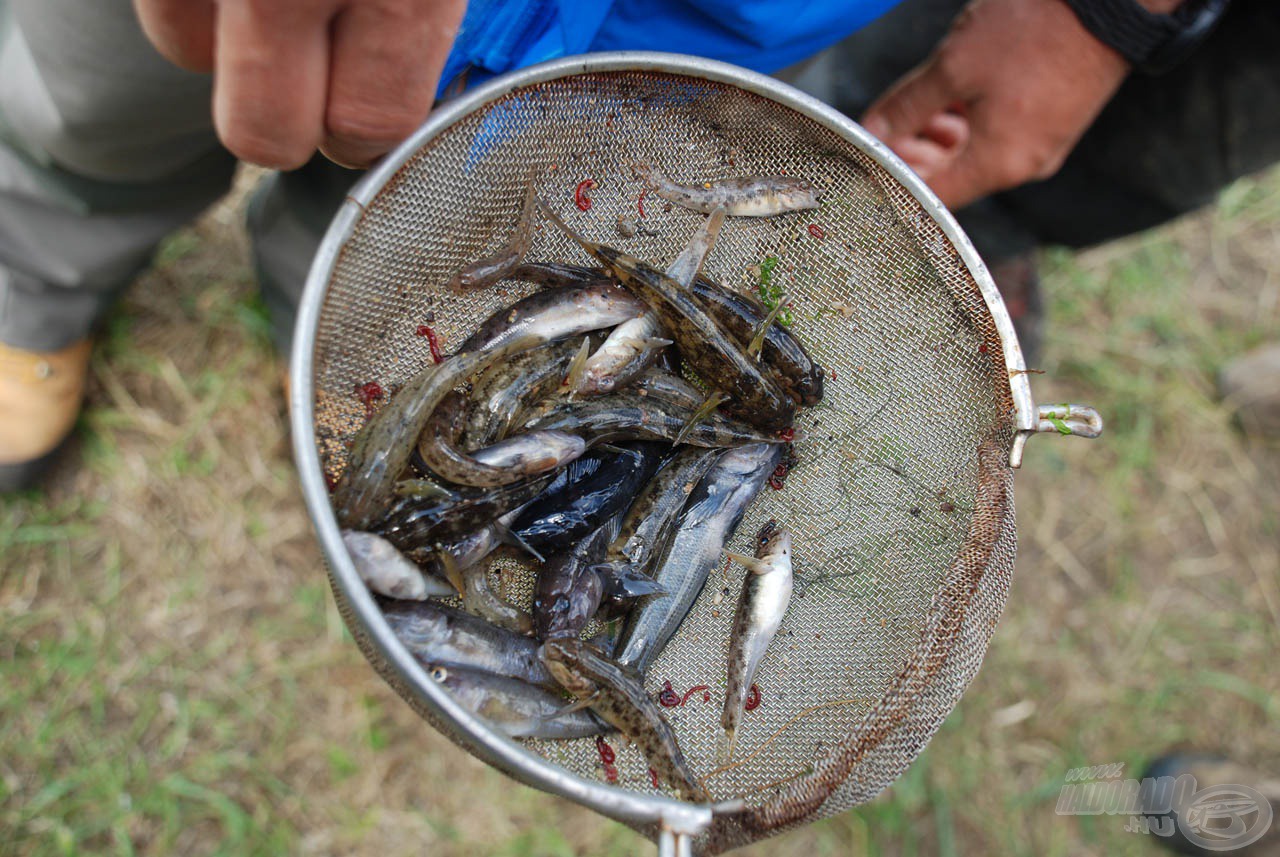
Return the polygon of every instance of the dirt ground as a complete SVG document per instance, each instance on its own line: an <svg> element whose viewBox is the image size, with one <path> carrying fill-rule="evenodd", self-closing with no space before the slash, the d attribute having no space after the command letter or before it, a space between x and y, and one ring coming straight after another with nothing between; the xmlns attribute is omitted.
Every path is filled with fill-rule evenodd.
<svg viewBox="0 0 1280 857"><path fill-rule="evenodd" d="M97 346L79 446L60 468L48 492L0 500L0 854L195 854L536 855L645 853L639 836L567 802L513 784L430 731L366 665L335 612L293 472L280 380L239 227L243 200L234 198L170 241L109 322ZM1020 548L1013 592L981 674L928 749L901 781L870 805L744 851L776 855L882 854L1155 855L1152 838L1125 833L1120 817L1060 817L1053 811L1068 768L1119 762L1135 777L1147 759L1174 745L1219 750L1278 774L1280 752L1280 445L1239 430L1214 391L1215 374L1227 361L1280 332L1280 173L1228 188L1217 208L1137 238L1081 254L1049 253L1045 262L1052 323L1037 399L1093 403L1108 420L1101 441L1035 438L1016 482Z"/></svg>

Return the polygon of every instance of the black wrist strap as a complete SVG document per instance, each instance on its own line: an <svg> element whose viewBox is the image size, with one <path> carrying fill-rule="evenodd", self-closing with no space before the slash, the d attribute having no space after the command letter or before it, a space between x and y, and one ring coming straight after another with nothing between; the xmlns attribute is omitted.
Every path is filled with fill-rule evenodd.
<svg viewBox="0 0 1280 857"><path fill-rule="evenodd" d="M1229 4L1229 0L1188 0L1172 14L1151 13L1134 0L1065 0L1085 28L1101 41L1120 53L1135 69L1150 74L1158 74L1171 69L1187 57L1209 35Z"/></svg>

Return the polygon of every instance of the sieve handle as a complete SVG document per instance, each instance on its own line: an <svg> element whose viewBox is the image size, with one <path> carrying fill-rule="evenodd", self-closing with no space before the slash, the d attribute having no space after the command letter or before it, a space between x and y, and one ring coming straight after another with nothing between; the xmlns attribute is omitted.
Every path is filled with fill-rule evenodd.
<svg viewBox="0 0 1280 857"><path fill-rule="evenodd" d="M1101 435L1103 428L1103 420L1097 411L1090 406L1071 403L1050 405L1040 405L1037 409L1037 422L1035 433L1052 433L1089 438L1096 438Z"/></svg>
<svg viewBox="0 0 1280 857"><path fill-rule="evenodd" d="M660 834L658 841L659 857L692 857L692 837L686 834L674 832L668 829L663 829Z"/></svg>

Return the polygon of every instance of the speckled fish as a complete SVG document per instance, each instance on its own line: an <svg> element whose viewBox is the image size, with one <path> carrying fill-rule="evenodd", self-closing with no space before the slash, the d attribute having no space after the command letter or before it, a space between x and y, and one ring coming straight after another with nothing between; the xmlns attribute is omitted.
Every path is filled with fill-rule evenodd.
<svg viewBox="0 0 1280 857"><path fill-rule="evenodd" d="M440 664L501 674L550 689L559 688L537 655L538 643L531 638L503 629L470 614L436 602L410 602L389 601L381 603L383 614L393 632L414 658L424 665Z"/></svg>
<svg viewBox="0 0 1280 857"><path fill-rule="evenodd" d="M812 359L798 339L784 326L774 323L765 330L760 355L761 362L769 368L782 390L804 405L813 407L822 399L824 386L824 369ZM690 290L694 297L719 324L744 346L750 342L768 313L758 302L700 275L693 281Z"/></svg>
<svg viewBox="0 0 1280 857"><path fill-rule="evenodd" d="M468 398L454 390L444 398L427 421L417 446L417 454L430 473L456 484L478 487L494 487L512 483L554 469L579 457L586 449L585 441L576 436L554 431L533 432L502 441L472 453L465 452L458 446L467 416Z"/></svg>
<svg viewBox="0 0 1280 857"><path fill-rule="evenodd" d="M707 213L722 206L730 216L766 217L788 212L816 208L820 205L823 192L809 181L791 176L770 176L731 178L688 185L678 184L649 164L641 162L634 165L636 172L650 189L659 197L687 209Z"/></svg>
<svg viewBox="0 0 1280 857"><path fill-rule="evenodd" d="M577 639L557 639L543 643L542 659L554 678L577 699L590 705L591 710L634 742L658 777L676 789L684 799L702 803L710 802L710 796L693 774L683 755L674 732L655 703L645 690L638 673L604 657Z"/></svg>
<svg viewBox="0 0 1280 857"><path fill-rule="evenodd" d="M394 501L374 529L403 550L432 546L441 539L470 532L525 504L543 491L557 474L545 473L524 481L493 488L460 487L451 495L422 497L404 496Z"/></svg>
<svg viewBox="0 0 1280 857"><path fill-rule="evenodd" d="M487 446L504 437L522 408L539 400L560 387L570 362L578 351L580 343L573 338L537 347L493 367L476 379L469 397L472 404L467 413L466 422L460 442L469 450Z"/></svg>
<svg viewBox="0 0 1280 857"><path fill-rule="evenodd" d="M748 568L734 617L728 656L726 697L721 721L725 733L720 753L724 763L732 758L738 728L749 692L765 652L773 639L789 607L793 585L791 549L792 540L789 532L770 520L759 532L755 558L726 551L724 555Z"/></svg>
<svg viewBox="0 0 1280 857"><path fill-rule="evenodd" d="M421 601L431 597L444 597L456 594L454 587L441 576L426 573L384 538L372 533L344 529L341 533L343 541L360 577L371 591L391 598Z"/></svg>
<svg viewBox="0 0 1280 857"><path fill-rule="evenodd" d="M768 430L779 430L789 427L798 403L786 395L764 369L745 354L743 346L720 327L687 290L658 270L638 259L615 248L589 241L574 232L541 200L540 206L562 231L607 267L623 284L657 313L665 329L678 346L682 358L711 388L727 397L724 408L757 427Z"/></svg>
<svg viewBox="0 0 1280 857"><path fill-rule="evenodd" d="M643 672L661 652L682 623L703 588L712 569L719 564L723 549L747 510L781 459L783 449L775 445L756 444L729 451L722 456L693 491L679 521L675 534L658 560L653 578L668 591L634 608L627 620L617 661Z"/></svg>
<svg viewBox="0 0 1280 857"><path fill-rule="evenodd" d="M585 396L605 395L625 386L651 364L660 348L671 343L666 337L658 314L651 309L643 315L616 327L601 346L587 359L579 380L572 393ZM698 229L680 255L666 270L666 275L686 289L698 274L706 257L715 243L724 221L724 210L717 209Z"/></svg>
<svg viewBox="0 0 1280 857"><path fill-rule="evenodd" d="M610 282L598 282L590 285L548 289L537 292L493 313L466 341L459 351L485 351L523 337L531 337L539 344L614 326L643 314L648 307L626 290Z"/></svg>
<svg viewBox="0 0 1280 857"><path fill-rule="evenodd" d="M473 374L538 344L534 337L517 335L504 339L501 346L486 352L457 353L438 364L428 365L410 379L380 411L373 416L355 438L347 464L333 493L334 508L342 525L355 530L370 530L392 498L394 485L406 468L417 440L428 418L446 395Z"/></svg>
<svg viewBox="0 0 1280 857"><path fill-rule="evenodd" d="M491 726L511 738L536 738L562 740L594 736L608 732L608 728L586 711L566 711L565 699L539 687L510 677L445 665L434 665L427 668L428 675L451 692L455 700L472 713L484 719Z"/></svg>
<svg viewBox="0 0 1280 857"><path fill-rule="evenodd" d="M684 432L682 443L702 447L730 447L759 442L778 443L777 437L714 412L690 427L689 422L695 413L654 395L625 391L608 397L571 402L554 403L549 410L525 423L524 430L555 430L584 437L591 444L630 440L656 440L673 441Z"/></svg>
<svg viewBox="0 0 1280 857"><path fill-rule="evenodd" d="M689 447L680 450L649 482L631 505L621 523L619 532L605 552L605 563L628 566L635 573L646 574L672 534L680 513L693 490L720 457L720 451Z"/></svg>
<svg viewBox="0 0 1280 857"><path fill-rule="evenodd" d="M603 592L602 581L593 567L601 558L608 540L606 530L599 529L568 549L555 553L539 568L533 597L534 634L541 640L569 637L576 638L598 610Z"/></svg>
<svg viewBox="0 0 1280 857"><path fill-rule="evenodd" d="M494 284L508 277L522 262L532 243L536 195L532 181L527 189L517 225L507 244L490 256L467 265L460 269L449 282L448 287L459 291L480 289Z"/></svg>
<svg viewBox="0 0 1280 857"><path fill-rule="evenodd" d="M657 443L637 443L603 463L595 473L581 480L566 484L561 492L548 491L531 502L512 523L510 529L517 538L547 555L564 550L598 529L607 521L624 511L666 457L670 447Z"/></svg>

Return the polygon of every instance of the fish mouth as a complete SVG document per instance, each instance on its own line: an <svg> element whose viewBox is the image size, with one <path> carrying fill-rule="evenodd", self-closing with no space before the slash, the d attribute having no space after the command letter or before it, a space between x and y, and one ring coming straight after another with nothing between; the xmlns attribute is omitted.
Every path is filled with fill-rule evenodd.
<svg viewBox="0 0 1280 857"><path fill-rule="evenodd" d="M781 531L781 527L776 519L770 519L761 528L757 537L757 542L758 546L763 547L769 544L777 534Z"/></svg>

